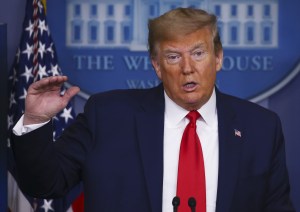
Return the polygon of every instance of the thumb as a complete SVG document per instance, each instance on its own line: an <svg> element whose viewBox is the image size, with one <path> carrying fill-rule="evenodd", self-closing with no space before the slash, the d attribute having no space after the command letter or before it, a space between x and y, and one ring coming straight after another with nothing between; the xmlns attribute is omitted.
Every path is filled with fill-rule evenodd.
<svg viewBox="0 0 300 212"><path fill-rule="evenodd" d="M71 86L73 87L68 88L65 92L62 97L63 99L63 101L65 105L66 106L71 99L80 91L80 88L76 86Z"/></svg>

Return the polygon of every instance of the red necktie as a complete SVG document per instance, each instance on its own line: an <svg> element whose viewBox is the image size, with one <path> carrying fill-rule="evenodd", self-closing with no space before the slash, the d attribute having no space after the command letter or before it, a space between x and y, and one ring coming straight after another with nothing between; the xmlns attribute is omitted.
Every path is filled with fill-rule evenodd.
<svg viewBox="0 0 300 212"><path fill-rule="evenodd" d="M178 212L192 212L190 211L205 212L206 210L206 197L205 176L204 163L202 150L200 141L196 131L196 121L201 115L196 111L190 111L186 116L190 121L184 131L181 143L180 150L178 170L177 187L177 195L180 199L180 204L178 208ZM191 198L195 198L194 202ZM196 204L196 206L192 205Z"/></svg>

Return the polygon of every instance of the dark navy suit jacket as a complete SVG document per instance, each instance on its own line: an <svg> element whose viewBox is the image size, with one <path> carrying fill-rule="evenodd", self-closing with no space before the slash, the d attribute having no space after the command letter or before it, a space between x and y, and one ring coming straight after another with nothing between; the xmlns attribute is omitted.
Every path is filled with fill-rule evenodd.
<svg viewBox="0 0 300 212"><path fill-rule="evenodd" d="M26 193L36 197L51 198L63 195L82 180L84 186L85 200L85 211L90 212L120 211L125 212L160 212L162 208L163 168L164 102L163 86L158 87L146 90L119 90L93 95L88 101L85 107L84 113L79 115L73 125L67 129L58 141L52 143L52 128L50 123L39 129L22 136L13 136L13 148L20 180L19 184ZM280 120L276 114L252 103L220 93L217 89L217 107L219 127L219 168L216 212L223 212L294 211L290 203L288 174L286 166L284 142Z"/></svg>

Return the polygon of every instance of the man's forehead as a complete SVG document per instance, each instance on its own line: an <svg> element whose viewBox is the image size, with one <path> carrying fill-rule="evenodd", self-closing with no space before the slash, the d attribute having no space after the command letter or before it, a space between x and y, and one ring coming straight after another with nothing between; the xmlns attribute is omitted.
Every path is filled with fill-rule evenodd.
<svg viewBox="0 0 300 212"><path fill-rule="evenodd" d="M196 49L208 49L211 44L212 46L213 42L211 38L212 37L205 36L207 37L199 36L198 36L191 37L186 37L178 40L161 42L161 43L160 47L162 51L174 51L178 50L183 51L190 51Z"/></svg>

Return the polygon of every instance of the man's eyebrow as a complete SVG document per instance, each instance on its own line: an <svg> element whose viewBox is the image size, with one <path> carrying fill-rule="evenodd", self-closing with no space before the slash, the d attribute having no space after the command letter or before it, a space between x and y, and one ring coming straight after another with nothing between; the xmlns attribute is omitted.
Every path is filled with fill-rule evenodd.
<svg viewBox="0 0 300 212"><path fill-rule="evenodd" d="M163 50L164 55L165 54L172 53L180 53L180 51L176 48L168 47L167 49Z"/></svg>
<svg viewBox="0 0 300 212"><path fill-rule="evenodd" d="M194 51L196 49L200 49L198 48L202 49L205 49L206 47L205 48L205 43L198 43L194 45L189 51Z"/></svg>
<svg viewBox="0 0 300 212"><path fill-rule="evenodd" d="M191 52L197 49L205 49L206 47L205 48L205 43L196 43L196 44L192 46L188 51L187 49L187 52ZM164 54L173 53L181 53L181 51L177 48L170 47L166 48L163 52Z"/></svg>

